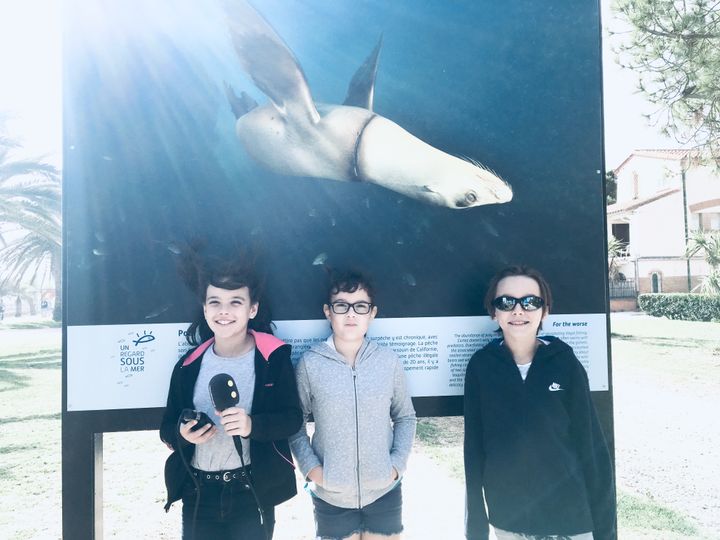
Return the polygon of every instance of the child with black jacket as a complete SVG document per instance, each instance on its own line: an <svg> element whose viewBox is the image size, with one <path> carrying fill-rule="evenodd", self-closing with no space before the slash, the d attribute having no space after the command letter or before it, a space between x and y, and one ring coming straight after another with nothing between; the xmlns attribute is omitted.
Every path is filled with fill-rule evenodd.
<svg viewBox="0 0 720 540"><path fill-rule="evenodd" d="M174 451L166 461L165 476L168 493L167 510L174 501L183 500L183 540L207 539L264 540L272 538L274 526L274 506L296 495L295 475L287 437L297 432L303 422L293 368L290 361L290 346L271 335L271 325L260 310L260 282L252 270L241 263L210 265L188 261L186 281L197 290L204 314L187 330L188 340L194 347L177 362L172 374L167 403L160 430L161 439ZM232 375L232 393L238 404L218 411L208 384L214 375ZM197 419L186 420L183 415L185 408L203 412L214 422L199 426Z"/></svg>
<svg viewBox="0 0 720 540"><path fill-rule="evenodd" d="M569 346L557 338L536 336L552 302L550 288L540 273L527 267L514 266L503 269L492 279L485 301L489 314L498 322L502 336L474 354L468 365L465 382L465 435L464 452L467 495L466 535L468 540L486 540L489 536L489 524L493 525L498 540L542 539L615 540L616 505L611 460L590 395L587 374Z"/></svg>

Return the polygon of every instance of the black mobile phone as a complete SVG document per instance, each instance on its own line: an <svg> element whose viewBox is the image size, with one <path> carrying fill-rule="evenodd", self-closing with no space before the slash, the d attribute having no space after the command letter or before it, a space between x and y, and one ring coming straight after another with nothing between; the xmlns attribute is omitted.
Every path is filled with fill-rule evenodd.
<svg viewBox="0 0 720 540"><path fill-rule="evenodd" d="M206 413L200 411L196 411L191 409L184 409L181 415L183 422L187 422L191 420L197 420L197 424L191 428L191 431L195 431L203 427L208 424L214 425L214 422L210 419Z"/></svg>

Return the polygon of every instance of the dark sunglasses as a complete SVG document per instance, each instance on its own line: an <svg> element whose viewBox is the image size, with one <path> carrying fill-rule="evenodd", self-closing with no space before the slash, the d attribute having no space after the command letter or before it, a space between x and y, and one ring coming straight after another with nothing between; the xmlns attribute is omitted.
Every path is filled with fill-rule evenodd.
<svg viewBox="0 0 720 540"><path fill-rule="evenodd" d="M511 296L504 295L496 298L492 301L493 307L498 310L508 312L513 310L518 303L524 311L535 311L541 309L545 304L544 300L539 296L531 295L524 296L520 298L516 298Z"/></svg>

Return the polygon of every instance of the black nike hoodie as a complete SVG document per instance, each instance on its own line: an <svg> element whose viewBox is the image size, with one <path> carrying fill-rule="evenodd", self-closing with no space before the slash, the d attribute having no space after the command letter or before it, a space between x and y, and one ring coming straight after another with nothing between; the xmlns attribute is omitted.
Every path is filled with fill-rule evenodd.
<svg viewBox="0 0 720 540"><path fill-rule="evenodd" d="M615 540L616 503L611 458L591 398L586 371L567 344L554 337L543 336L544 345L539 346L525 380L521 376L509 350L498 338L473 355L466 370L464 405L465 427L464 455L467 493L466 535L468 540L487 540L489 533L488 522L504 530L532 535L570 535L593 531L594 540Z"/></svg>

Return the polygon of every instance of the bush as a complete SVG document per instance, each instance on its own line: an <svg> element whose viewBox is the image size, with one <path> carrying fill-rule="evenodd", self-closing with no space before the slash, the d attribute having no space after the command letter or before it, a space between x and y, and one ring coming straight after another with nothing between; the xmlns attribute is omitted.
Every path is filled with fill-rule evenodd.
<svg viewBox="0 0 720 540"><path fill-rule="evenodd" d="M638 295L639 308L650 315L658 317L665 317L672 319L694 321L720 321L720 296L702 294L680 293L655 293Z"/></svg>

